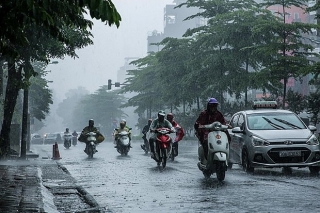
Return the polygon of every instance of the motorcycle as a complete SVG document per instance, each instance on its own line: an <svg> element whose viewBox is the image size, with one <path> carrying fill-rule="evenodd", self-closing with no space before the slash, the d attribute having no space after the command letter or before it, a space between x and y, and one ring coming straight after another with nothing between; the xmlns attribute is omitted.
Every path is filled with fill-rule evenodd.
<svg viewBox="0 0 320 213"><path fill-rule="evenodd" d="M165 168L166 166L167 160L171 154L172 150L172 139L169 134L173 132L170 129L166 128L159 128L155 130L156 135L157 133L156 141L154 146L155 150L155 155L153 159L156 161L158 166L160 166L162 163L162 167Z"/></svg>
<svg viewBox="0 0 320 213"><path fill-rule="evenodd" d="M78 141L77 136L73 136L72 139L72 145L75 146L77 145L77 139Z"/></svg>
<svg viewBox="0 0 320 213"><path fill-rule="evenodd" d="M117 138L117 143L116 141L117 145L116 148L118 152L122 155L127 155L130 150L130 145L129 132L127 131L122 131L118 133Z"/></svg>
<svg viewBox="0 0 320 213"><path fill-rule="evenodd" d="M87 139L86 144L86 151L87 149L86 153L88 156L88 158L93 158L93 155L97 152L96 147L96 133L92 132L90 132L86 134Z"/></svg>
<svg viewBox="0 0 320 213"><path fill-rule="evenodd" d="M149 150L150 152L149 140L150 136L150 132L149 131L146 133L147 134L142 137L144 141L144 144L141 145L141 148L144 150L145 154L148 154Z"/></svg>
<svg viewBox="0 0 320 213"><path fill-rule="evenodd" d="M64 147L67 149L69 149L71 146L72 135L69 133L65 133L63 137L64 137Z"/></svg>
<svg viewBox="0 0 320 213"><path fill-rule="evenodd" d="M216 173L217 179L222 182L225 178L225 171L227 170L229 153L229 145L227 135L224 131L227 131L228 127L227 125L223 125L219 122L213 122L212 124L204 125L198 127L205 129L209 131L207 140L204 141L208 144L208 152L207 159L205 159L203 146L199 144L198 151L198 155L199 159L198 166L199 170L201 170L206 178L210 178L213 173Z"/></svg>

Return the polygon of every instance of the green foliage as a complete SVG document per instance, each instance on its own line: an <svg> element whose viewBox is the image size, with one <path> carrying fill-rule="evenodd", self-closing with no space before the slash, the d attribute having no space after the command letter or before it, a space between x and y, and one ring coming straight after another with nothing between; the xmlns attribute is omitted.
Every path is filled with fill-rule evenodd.
<svg viewBox="0 0 320 213"><path fill-rule="evenodd" d="M306 109L308 103L306 97L305 97L301 94L299 92L295 92L290 89L289 89L287 94L287 98L286 102L288 106L287 105L288 110L290 110L298 114L302 112Z"/></svg>
<svg viewBox="0 0 320 213"><path fill-rule="evenodd" d="M320 103L320 93L312 93L308 96L307 101L308 99L307 113L312 114L311 121L315 125L319 123Z"/></svg>
<svg viewBox="0 0 320 213"><path fill-rule="evenodd" d="M99 126L102 132L111 133L112 131L112 121L115 119L119 121L122 118L126 117L126 116L120 107L126 101L125 98L116 91L107 91L107 84L99 88L94 94L90 94L83 96L72 110L72 120L73 128L82 130L84 127L88 125L88 120L93 118L95 122L95 126Z"/></svg>

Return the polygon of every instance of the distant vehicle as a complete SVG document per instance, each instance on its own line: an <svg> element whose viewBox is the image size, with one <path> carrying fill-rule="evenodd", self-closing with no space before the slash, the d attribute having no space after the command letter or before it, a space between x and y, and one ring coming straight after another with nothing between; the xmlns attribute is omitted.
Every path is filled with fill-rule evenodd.
<svg viewBox="0 0 320 213"><path fill-rule="evenodd" d="M31 142L30 140L31 144L43 144L43 139L40 134L34 133L36 134L31 134Z"/></svg>
<svg viewBox="0 0 320 213"><path fill-rule="evenodd" d="M307 126L294 112L287 110L276 109L277 105L275 101L258 101L254 103L253 110L246 110L235 113L232 117L230 123L233 129L229 131L231 137L229 166L231 167L233 163L241 164L245 172L253 172L254 168L263 167L267 168L282 167L285 169L292 167L308 167L311 173L319 174L320 166L320 153L319 142L315 134L317 128L311 125Z"/></svg>
<svg viewBox="0 0 320 213"><path fill-rule="evenodd" d="M47 135L46 133L43 141L43 144L55 144L55 142L58 142L57 139L58 136L57 133L47 133Z"/></svg>

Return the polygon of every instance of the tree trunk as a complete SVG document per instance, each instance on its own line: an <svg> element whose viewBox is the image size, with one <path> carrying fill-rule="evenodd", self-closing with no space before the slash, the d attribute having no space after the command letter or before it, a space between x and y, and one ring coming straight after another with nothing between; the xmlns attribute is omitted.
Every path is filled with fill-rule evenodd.
<svg viewBox="0 0 320 213"><path fill-rule="evenodd" d="M10 153L10 128L12 120L14 110L19 91L21 87L21 80L22 78L21 73L22 67L17 70L16 70L14 61L9 61L8 64L8 78L5 97L4 104L4 114L0 136L0 159L4 159L8 157Z"/></svg>

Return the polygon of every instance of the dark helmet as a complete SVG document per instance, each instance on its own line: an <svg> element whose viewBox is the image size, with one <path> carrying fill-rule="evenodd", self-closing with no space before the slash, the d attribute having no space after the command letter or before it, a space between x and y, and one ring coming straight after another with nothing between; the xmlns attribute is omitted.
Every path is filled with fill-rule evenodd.
<svg viewBox="0 0 320 213"><path fill-rule="evenodd" d="M158 120L163 121L166 114L165 113L163 110L160 110L158 113Z"/></svg>
<svg viewBox="0 0 320 213"><path fill-rule="evenodd" d="M207 104L207 110L211 111L212 113L212 109L214 111L216 111L215 107L217 107L219 103L215 98L209 98Z"/></svg>
<svg viewBox="0 0 320 213"><path fill-rule="evenodd" d="M89 126L92 127L94 126L94 121L95 120L91 119L89 121Z"/></svg>
<svg viewBox="0 0 320 213"><path fill-rule="evenodd" d="M167 120L171 122L172 122L174 117L172 113L168 113L167 116Z"/></svg>
<svg viewBox="0 0 320 213"><path fill-rule="evenodd" d="M66 132L69 132L69 128L66 128Z"/></svg>
<svg viewBox="0 0 320 213"><path fill-rule="evenodd" d="M219 104L219 102L214 98L209 98L208 103L209 104Z"/></svg>
<svg viewBox="0 0 320 213"><path fill-rule="evenodd" d="M148 119L148 125L151 125L152 121L152 119Z"/></svg>

